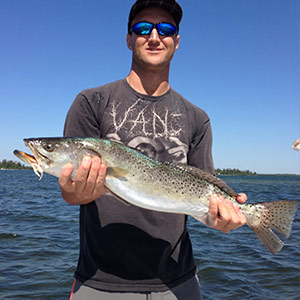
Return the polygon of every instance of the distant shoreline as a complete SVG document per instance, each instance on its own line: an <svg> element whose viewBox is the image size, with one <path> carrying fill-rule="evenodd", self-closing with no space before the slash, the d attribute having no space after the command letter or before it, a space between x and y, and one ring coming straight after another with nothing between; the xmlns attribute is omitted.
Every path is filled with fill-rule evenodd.
<svg viewBox="0 0 300 300"><path fill-rule="evenodd" d="M31 167L25 165L20 163L21 162L16 162L11 160L7 160L5 159L1 161L0 162L0 170L14 170L27 169L31 169Z"/></svg>
<svg viewBox="0 0 300 300"><path fill-rule="evenodd" d="M248 177L265 176L291 176L300 177L300 174L288 174L284 173L280 174L282 173L266 174L262 174L258 173L254 175L237 174L217 174L217 176L243 176Z"/></svg>
<svg viewBox="0 0 300 300"><path fill-rule="evenodd" d="M30 167L25 167L23 168L0 168L0 170L6 170L4 171L12 170L10 171L21 170L32 170L32 168Z"/></svg>
<svg viewBox="0 0 300 300"><path fill-rule="evenodd" d="M253 172L248 170L244 171L245 170L240 170L236 168L232 169L231 168L223 169L216 168L215 171L216 175L229 176L271 176L269 175L276 176L300 176L300 174L292 174L282 173L284 174L279 173L269 174Z"/></svg>

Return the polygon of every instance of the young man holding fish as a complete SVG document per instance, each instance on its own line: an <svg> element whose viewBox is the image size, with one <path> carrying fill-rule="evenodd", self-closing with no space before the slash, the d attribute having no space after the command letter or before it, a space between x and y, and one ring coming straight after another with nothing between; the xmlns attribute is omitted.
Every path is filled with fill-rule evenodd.
<svg viewBox="0 0 300 300"><path fill-rule="evenodd" d="M170 62L180 43L179 26L182 16L182 9L175 0L138 0L131 8L128 25L127 44L132 53L132 68L126 79L82 92L77 96L68 113L64 132L65 136L98 137L119 141L140 151L157 160L193 165L210 173L214 173L211 152L212 140L210 122L205 112L196 107L170 88L169 79ZM69 204L80 204L80 253L71 299L166 299L195 300L201 299L201 295L192 253L191 243L186 228L186 215L162 213L125 205L106 193L104 182L106 174L106 168L99 157L91 158L87 155L79 167L75 181L71 181L72 165L67 165L62 172L59 181L63 197ZM246 221L238 206L220 196L213 195L210 202L210 226L225 233L244 225ZM246 201L246 196L242 193L237 200L242 203Z"/></svg>

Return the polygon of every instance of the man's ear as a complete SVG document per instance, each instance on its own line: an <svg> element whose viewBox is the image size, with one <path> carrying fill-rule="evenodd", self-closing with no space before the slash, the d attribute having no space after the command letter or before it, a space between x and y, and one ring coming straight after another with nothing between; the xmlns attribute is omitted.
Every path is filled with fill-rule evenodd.
<svg viewBox="0 0 300 300"><path fill-rule="evenodd" d="M174 42L176 42L175 46L175 50L178 50L180 42L180 35L177 35L176 37L176 41Z"/></svg>
<svg viewBox="0 0 300 300"><path fill-rule="evenodd" d="M131 50L132 50L132 35L128 34L127 33L126 39L128 48Z"/></svg>

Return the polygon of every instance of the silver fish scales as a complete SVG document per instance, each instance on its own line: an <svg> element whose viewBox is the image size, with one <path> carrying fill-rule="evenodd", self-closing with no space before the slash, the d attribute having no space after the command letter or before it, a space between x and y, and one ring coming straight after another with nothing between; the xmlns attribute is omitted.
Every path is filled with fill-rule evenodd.
<svg viewBox="0 0 300 300"><path fill-rule="evenodd" d="M109 191L117 197L131 204L147 209L166 212L190 215L210 227L211 221L209 214L209 199L212 194L220 194L231 201L238 204L241 210L246 216L247 224L270 252L274 254L281 250L284 244L274 232L275 230L286 238L290 235L293 220L299 201L281 200L277 201L252 204L239 204L235 198L237 194L224 182L212 175L204 172L197 168L191 166L160 162L152 159L135 150L117 142L94 138L33 138L23 140L32 152L33 156L17 150L13 153L32 166L36 174L42 177L43 171L58 177L66 163L72 163L74 167L72 178L76 178L76 170L85 155L99 156L107 166L107 173L105 181L105 185Z"/></svg>

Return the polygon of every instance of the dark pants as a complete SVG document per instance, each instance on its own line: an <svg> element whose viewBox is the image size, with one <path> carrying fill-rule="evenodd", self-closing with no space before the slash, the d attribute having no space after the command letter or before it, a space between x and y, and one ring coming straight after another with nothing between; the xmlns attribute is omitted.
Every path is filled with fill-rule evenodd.
<svg viewBox="0 0 300 300"><path fill-rule="evenodd" d="M119 293L100 291L86 286L82 283L75 279L73 286L70 298L70 300L134 300L202 300L199 283L197 275L189 280L167 291L163 292L141 293Z"/></svg>

